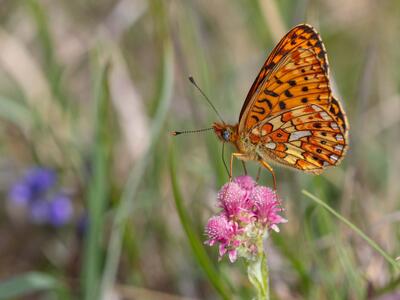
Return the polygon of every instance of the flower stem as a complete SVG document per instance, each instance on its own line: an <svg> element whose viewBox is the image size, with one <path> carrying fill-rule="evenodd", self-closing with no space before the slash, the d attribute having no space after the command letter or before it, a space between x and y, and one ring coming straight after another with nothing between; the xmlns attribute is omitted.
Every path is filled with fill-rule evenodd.
<svg viewBox="0 0 400 300"><path fill-rule="evenodd" d="M269 291L269 274L267 258L267 254L263 246L263 242L261 238L258 244L258 249L262 249L261 250L256 260L250 261L248 263L248 278L255 288L257 292L257 297L254 299L261 300L270 300Z"/></svg>

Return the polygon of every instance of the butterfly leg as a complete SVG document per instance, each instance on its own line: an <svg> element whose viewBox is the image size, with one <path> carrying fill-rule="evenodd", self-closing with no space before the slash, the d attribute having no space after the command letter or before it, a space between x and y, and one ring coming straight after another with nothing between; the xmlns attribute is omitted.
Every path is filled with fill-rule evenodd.
<svg viewBox="0 0 400 300"><path fill-rule="evenodd" d="M244 171L244 174L247 175L247 169L244 161L241 161Z"/></svg>
<svg viewBox="0 0 400 300"><path fill-rule="evenodd" d="M256 182L258 182L260 177L261 169L261 165L258 169L256 178Z"/></svg>
<svg viewBox="0 0 400 300"><path fill-rule="evenodd" d="M230 161L230 166L229 179L231 182L232 178L233 162L234 157L239 158L237 159L242 159L242 160L246 158L247 156L245 154L239 153L232 153Z"/></svg>
<svg viewBox="0 0 400 300"><path fill-rule="evenodd" d="M262 160L259 160L260 164L266 168L271 172L273 179L274 190L276 191L277 189L275 173L272 167L266 162Z"/></svg>

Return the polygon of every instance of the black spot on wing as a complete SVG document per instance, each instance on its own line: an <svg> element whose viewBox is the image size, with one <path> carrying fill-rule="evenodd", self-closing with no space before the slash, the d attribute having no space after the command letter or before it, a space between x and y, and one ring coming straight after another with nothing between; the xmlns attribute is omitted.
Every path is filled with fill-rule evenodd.
<svg viewBox="0 0 400 300"><path fill-rule="evenodd" d="M283 83L275 74L274 78L278 84L283 84Z"/></svg>
<svg viewBox="0 0 400 300"><path fill-rule="evenodd" d="M265 89L264 92L265 94L273 97L277 97L280 96L276 93L267 89Z"/></svg>
<svg viewBox="0 0 400 300"><path fill-rule="evenodd" d="M343 121L343 124L342 125L344 130L346 130L346 124L344 116L342 112L340 111L336 114L337 116L337 117Z"/></svg>
<svg viewBox="0 0 400 300"><path fill-rule="evenodd" d="M272 110L272 104L270 100L265 98L263 99L258 100L259 103L265 103L263 102L267 103L267 104L270 110L271 108Z"/></svg>
<svg viewBox="0 0 400 300"><path fill-rule="evenodd" d="M292 95L289 90L285 90L284 94L289 98L293 97L293 93Z"/></svg>
<svg viewBox="0 0 400 300"><path fill-rule="evenodd" d="M253 107L253 111L259 114L265 114L265 109L262 107L255 105Z"/></svg>

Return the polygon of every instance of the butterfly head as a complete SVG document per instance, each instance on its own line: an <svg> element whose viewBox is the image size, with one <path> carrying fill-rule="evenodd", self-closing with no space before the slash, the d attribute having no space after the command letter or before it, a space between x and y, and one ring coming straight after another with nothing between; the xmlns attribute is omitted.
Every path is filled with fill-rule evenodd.
<svg viewBox="0 0 400 300"><path fill-rule="evenodd" d="M238 137L237 130L237 126L228 125L221 123L214 122L213 127L214 131L219 139L224 142L229 142L234 143L236 142Z"/></svg>

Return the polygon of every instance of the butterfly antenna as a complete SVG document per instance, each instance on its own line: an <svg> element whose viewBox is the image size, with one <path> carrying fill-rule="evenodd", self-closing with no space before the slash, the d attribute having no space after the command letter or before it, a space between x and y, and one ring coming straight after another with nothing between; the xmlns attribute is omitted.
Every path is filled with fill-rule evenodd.
<svg viewBox="0 0 400 300"><path fill-rule="evenodd" d="M171 135L176 136L181 134L196 133L212 130L214 128L212 127L208 128L207 128L195 130L178 131L174 131L170 132Z"/></svg>
<svg viewBox="0 0 400 300"><path fill-rule="evenodd" d="M226 124L225 123L223 120L223 119L216 109L212 102L210 100L205 94L202 90L197 84L192 76L189 76L189 79L192 84L196 87L206 100L212 108L222 122L222 123Z"/></svg>
<svg viewBox="0 0 400 300"><path fill-rule="evenodd" d="M225 147L225 143L223 141L222 146L222 160L225 167L226 171L228 175L229 178L230 174L225 160L224 151Z"/></svg>

